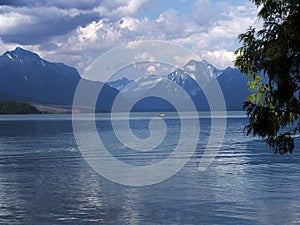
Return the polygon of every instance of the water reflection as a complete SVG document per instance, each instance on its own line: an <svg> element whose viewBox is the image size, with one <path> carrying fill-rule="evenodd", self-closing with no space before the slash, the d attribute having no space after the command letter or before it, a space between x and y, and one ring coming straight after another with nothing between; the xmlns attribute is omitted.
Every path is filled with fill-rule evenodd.
<svg viewBox="0 0 300 225"><path fill-rule="evenodd" d="M273 155L270 151L261 141L245 137L242 133L242 127L245 122L243 118L235 119L228 119L228 124L225 142L216 159L206 171L200 173L197 169L208 139L207 134L210 126L209 119L201 120L200 140L198 144L196 153L187 165L177 174L171 178L157 185L136 188L119 185L111 182L98 175L84 160L77 149L72 132L71 121L64 120L54 121L20 121L0 122L0 224L7 224L287 224L300 223L300 196L299 189L300 183L299 174L300 170L299 154L296 149L295 155L281 157ZM112 131L107 127L105 121L98 121L103 129L103 137L110 137ZM115 149L114 154L120 157L125 157L123 153L118 154L116 143L110 143L108 138L106 144ZM178 136L177 124L173 124L169 131L173 133L174 137ZM144 131L134 124L136 133ZM143 160L151 160L151 154L145 156ZM130 154L125 160L136 160ZM174 146L172 140L164 146ZM172 137L172 133L167 134Z"/></svg>

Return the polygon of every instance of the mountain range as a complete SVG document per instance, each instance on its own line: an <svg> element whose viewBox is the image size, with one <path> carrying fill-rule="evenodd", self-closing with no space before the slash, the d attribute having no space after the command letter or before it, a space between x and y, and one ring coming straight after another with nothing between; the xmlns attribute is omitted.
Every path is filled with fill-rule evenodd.
<svg viewBox="0 0 300 225"><path fill-rule="evenodd" d="M55 63L49 62L43 59L38 55L18 47L14 50L5 52L0 58L0 101L8 100L21 101L45 105L54 105L60 107L71 107L73 102L74 94L77 86L80 80L86 82L87 86L94 87L101 87L103 83L86 80L81 77L76 69L68 66L62 63ZM119 91L105 84L97 101L96 110L101 111L110 111L113 100Z"/></svg>
<svg viewBox="0 0 300 225"><path fill-rule="evenodd" d="M238 69L229 67L223 70L219 70L209 63L204 60L200 61L191 60L181 68L178 68L172 72L166 75L152 75L139 78L135 80L131 80L125 77L117 80L108 82L107 84L119 90L129 102L136 102L133 108L133 111L174 111L174 106L155 96L166 96L177 104L183 107L188 98L192 100L197 110L202 111L210 110L210 108L203 88L210 88L211 82L216 79L222 91L224 98L227 110L231 111L242 110L243 103L249 94L246 76L240 73ZM184 94L180 89L184 90L187 95ZM142 96L146 97L141 100L139 100Z"/></svg>
<svg viewBox="0 0 300 225"><path fill-rule="evenodd" d="M218 81L224 96L227 110L241 110L244 101L249 93L247 87L247 78L243 75L235 68L227 68L223 70L219 70L212 65L205 61L198 61L192 60L182 67L176 69L172 72L166 75L151 75L132 80L125 77L104 84L100 82L92 81L82 78L76 69L68 66L62 63L54 63L43 59L35 53L17 47L15 50L5 52L0 58L0 101L9 100L21 101L45 105L52 105L68 107L72 106L74 95L79 81L84 82L87 87L95 88L99 88L103 87L96 104L96 111L110 111L114 100L120 91L122 96L121 101L126 104L132 104L132 111L173 111L174 107L173 103L185 108L185 103L188 99L192 100L197 110L209 110L209 106L202 88L208 87L215 78ZM163 99L164 95L170 100L169 102Z"/></svg>

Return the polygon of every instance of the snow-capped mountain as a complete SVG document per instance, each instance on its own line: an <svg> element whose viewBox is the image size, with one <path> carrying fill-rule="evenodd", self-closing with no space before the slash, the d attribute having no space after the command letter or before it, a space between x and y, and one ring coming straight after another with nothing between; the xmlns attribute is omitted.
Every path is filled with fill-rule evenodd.
<svg viewBox="0 0 300 225"><path fill-rule="evenodd" d="M107 82L108 85L115 88L119 90L126 89L126 91L131 87L125 87L129 85L129 84L137 86L144 87L147 89L151 88L156 84L163 80L163 79L167 79L172 81L178 85L182 87L192 96L196 95L200 90L199 84L203 87L207 85L211 80L219 76L223 72L217 69L212 65L203 60L204 61L200 61L190 60L186 65L181 68L179 68L174 71L166 76L160 75L152 75L144 77L141 77L135 80L130 80L125 77L114 81ZM138 87L135 87L136 91L139 90Z"/></svg>
<svg viewBox="0 0 300 225"><path fill-rule="evenodd" d="M144 111L154 111L158 108L164 109L166 111L175 109L170 104L167 108L165 101L159 102L158 98L153 96L159 95L168 97L174 101L184 103L188 98L192 100L198 110L209 110L209 106L202 89L209 86L212 80L217 79L222 90L227 108L227 110L241 110L244 101L249 93L247 87L247 80L245 76L241 74L238 69L232 68L228 68L224 70L220 70L205 61L199 61L191 60L184 66L175 70L166 76L158 75L153 75L140 78L129 82L129 80L125 78L108 83L108 85L117 83L120 91L129 102L135 102L144 96L145 99L137 103L133 110ZM179 91L183 89L186 93Z"/></svg>
<svg viewBox="0 0 300 225"><path fill-rule="evenodd" d="M186 91L187 91L190 96L194 96L198 94L197 93L214 79L220 75L222 71L217 69L212 65L208 63L204 60L203 61L199 61L191 60L186 65L181 68L176 69L175 71L171 73L167 76L169 80L173 81L180 86Z"/></svg>
<svg viewBox="0 0 300 225"><path fill-rule="evenodd" d="M76 69L65 65L66 64L48 62L35 53L17 47L15 50L5 52L0 58L0 100L8 100L25 101L33 103L72 106L74 95L78 82L82 79ZM114 98L119 92L115 89L106 85L105 85L102 91L102 96L97 105L100 110L109 111ZM85 80L90 87L102 86L102 83Z"/></svg>
<svg viewBox="0 0 300 225"><path fill-rule="evenodd" d="M219 76L222 72L222 71L217 69L212 65L208 63L204 60L203 61L199 61L191 60L186 65L181 68L176 69L176 70L168 75L168 79L169 79L175 82L179 85L181 86L185 86L186 84L186 80L190 78L191 78L199 83L204 86L208 84L212 79L214 79Z"/></svg>
<svg viewBox="0 0 300 225"><path fill-rule="evenodd" d="M187 101L191 99L197 110L209 110L209 105L201 88L209 88L211 80L217 79L222 90L228 110L241 110L244 101L249 93L247 87L247 78L234 68L228 68L224 70L220 70L205 61L196 61L192 60L184 66L175 70L167 75L152 75L132 80L125 78L110 82L105 85L98 99L97 105L97 109L103 111L109 111L116 96L120 92L125 98L120 100L126 104L135 103L131 111L173 111L175 106L169 103L175 103L180 106L184 107ZM0 58L0 100L10 100L25 101L33 103L71 106L76 88L81 79L90 87L94 89L102 86L102 82L95 82L83 79L79 74L76 69L65 65L61 63L53 63L45 60L35 53L17 47L14 51L6 51Z"/></svg>

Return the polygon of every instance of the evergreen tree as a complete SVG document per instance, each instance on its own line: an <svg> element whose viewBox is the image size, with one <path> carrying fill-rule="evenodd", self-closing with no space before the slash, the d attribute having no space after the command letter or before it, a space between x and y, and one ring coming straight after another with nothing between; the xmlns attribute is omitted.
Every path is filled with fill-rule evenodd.
<svg viewBox="0 0 300 225"><path fill-rule="evenodd" d="M268 145L270 145L274 152L282 154L293 151L294 147L294 140L300 132L300 123L299 119L300 113L300 77L299 73L300 67L300 0L253 0L254 4L260 9L258 16L263 21L263 28L259 30L251 27L244 33L239 35L239 39L242 45L235 53L236 57L235 64L241 71L247 75L249 87L251 93L244 105L244 107L249 118L249 125L245 127L247 134L252 134L262 137Z"/></svg>
<svg viewBox="0 0 300 225"><path fill-rule="evenodd" d="M0 102L0 114L40 114L41 112L33 106L27 103L18 102L12 101L3 101L5 102Z"/></svg>

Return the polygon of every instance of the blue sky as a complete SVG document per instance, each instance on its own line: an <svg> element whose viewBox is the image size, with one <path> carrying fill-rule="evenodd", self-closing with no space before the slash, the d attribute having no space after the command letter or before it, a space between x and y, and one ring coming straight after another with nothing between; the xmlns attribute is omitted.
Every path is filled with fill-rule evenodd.
<svg viewBox="0 0 300 225"><path fill-rule="evenodd" d="M82 73L98 56L111 49L129 42L145 40L159 40L171 42L188 48L218 68L224 68L231 65L234 58L233 52L239 46L237 35L245 31L250 25L259 26L259 22L256 17L257 13L256 7L249 1L236 0L232 1L202 0L83 0L43 0L39 1L31 0L2 0L0 4L0 52L13 49L19 46L36 52L49 61L58 61L77 68Z"/></svg>

